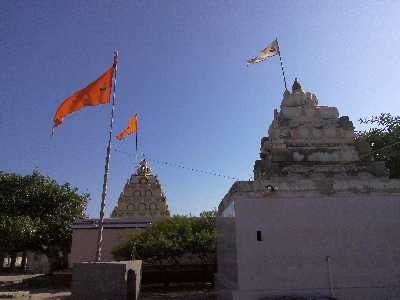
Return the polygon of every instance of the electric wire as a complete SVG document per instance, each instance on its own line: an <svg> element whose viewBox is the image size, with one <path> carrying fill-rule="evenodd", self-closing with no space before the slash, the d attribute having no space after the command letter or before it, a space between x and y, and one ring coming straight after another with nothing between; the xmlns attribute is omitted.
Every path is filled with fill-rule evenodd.
<svg viewBox="0 0 400 300"><path fill-rule="evenodd" d="M153 158L146 155L145 158L147 161L162 165L169 167L173 167L182 169L190 171L194 173L203 174L218 177L224 178L230 180L242 181L244 180L236 177L226 175L218 172L212 171L208 171L201 169L194 168L185 166L181 164L177 163L170 162ZM114 151L124 154L132 158L132 154L128 152L122 151L118 149L114 149Z"/></svg>
<svg viewBox="0 0 400 300"><path fill-rule="evenodd" d="M371 152L373 153L380 152L381 150L392 147L398 144L400 144L400 141L393 143L389 145L383 147L374 151Z"/></svg>

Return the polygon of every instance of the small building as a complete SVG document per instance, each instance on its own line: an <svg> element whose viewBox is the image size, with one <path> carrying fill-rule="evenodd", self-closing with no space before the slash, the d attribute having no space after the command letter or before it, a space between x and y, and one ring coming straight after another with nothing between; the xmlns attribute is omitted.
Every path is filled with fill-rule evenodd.
<svg viewBox="0 0 400 300"><path fill-rule="evenodd" d="M112 213L110 218L104 220L102 250L102 261L113 261L112 249L119 244L125 242L132 232L144 229L159 219L170 215L165 195L159 182L157 176L153 175L151 170L146 161L142 160L136 170L135 174L132 175L125 185L117 204ZM72 227L73 231L72 236L72 245L69 261L70 267L75 263L93 261L95 258L97 246L98 230L98 219L86 219L75 222Z"/></svg>
<svg viewBox="0 0 400 300"><path fill-rule="evenodd" d="M314 94L304 91L296 79L291 92L285 91L280 111L275 110L274 117L267 136L261 139L260 159L254 163L254 181L235 182L219 205L217 221L218 241L217 245L218 263L217 285L221 299L266 299L271 296L292 296L333 297L340 300L355 300L400 299L400 180L389 179L383 162L372 162L369 144L355 138L353 125L347 116L340 117L336 107L319 106L317 98Z"/></svg>

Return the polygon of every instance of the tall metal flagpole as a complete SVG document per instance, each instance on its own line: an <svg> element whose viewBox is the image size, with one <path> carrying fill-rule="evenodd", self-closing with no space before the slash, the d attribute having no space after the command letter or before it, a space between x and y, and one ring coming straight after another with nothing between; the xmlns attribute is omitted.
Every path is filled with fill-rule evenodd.
<svg viewBox="0 0 400 300"><path fill-rule="evenodd" d="M118 51L114 51L114 68L113 85L112 104L110 124L109 131L109 137L108 144L106 152L105 167L103 186L100 212L98 228L98 235L96 256L95 261L100 262L101 260L101 255L103 235L104 210L107 193L107 189L109 170L109 164L111 152L111 145L112 133L114 117L115 106L116 84L117 75L118 55Z"/></svg>
<svg viewBox="0 0 400 300"><path fill-rule="evenodd" d="M136 158L137 160L138 148L138 128L137 126L136 133L135 145L136 147L135 146L136 153Z"/></svg>
<svg viewBox="0 0 400 300"><path fill-rule="evenodd" d="M136 125L135 142L135 164L139 163L138 162L138 121L137 122ZM138 119L138 115L136 114L135 113L136 119L137 120L139 120Z"/></svg>
<svg viewBox="0 0 400 300"><path fill-rule="evenodd" d="M277 37L276 40L277 46L277 50L279 57L282 73L284 81L285 90L288 90L287 87L285 75L284 70L282 59L279 46Z"/></svg>

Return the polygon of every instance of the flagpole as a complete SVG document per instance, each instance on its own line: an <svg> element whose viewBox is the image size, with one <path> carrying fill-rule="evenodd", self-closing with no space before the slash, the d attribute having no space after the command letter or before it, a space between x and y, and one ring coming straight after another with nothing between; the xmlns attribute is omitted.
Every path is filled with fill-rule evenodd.
<svg viewBox="0 0 400 300"><path fill-rule="evenodd" d="M138 118L138 114L135 114L136 120L136 124L135 141L135 162L137 165L138 161L138 121L137 123Z"/></svg>
<svg viewBox="0 0 400 300"><path fill-rule="evenodd" d="M287 86L284 70L282 59L279 46L278 41L278 40L276 37L277 47L278 45L277 49L279 57L282 73L284 81L285 90L289 90L287 88Z"/></svg>
<svg viewBox="0 0 400 300"><path fill-rule="evenodd" d="M111 151L111 144L113 124L114 120L115 102L116 89L117 75L118 55L118 51L115 51L114 54L114 65L113 63L114 70L112 102L111 116L110 120L109 135L108 143L106 151L106 156L104 170L104 177L102 193L101 206L99 218L98 229L98 235L96 255L95 261L100 263L101 259L101 255L103 235L104 211L107 193L107 189L109 170L109 166Z"/></svg>
<svg viewBox="0 0 400 300"><path fill-rule="evenodd" d="M136 142L135 140L136 144L135 142L136 146L136 157L137 159L138 147L138 130L137 128L136 135Z"/></svg>

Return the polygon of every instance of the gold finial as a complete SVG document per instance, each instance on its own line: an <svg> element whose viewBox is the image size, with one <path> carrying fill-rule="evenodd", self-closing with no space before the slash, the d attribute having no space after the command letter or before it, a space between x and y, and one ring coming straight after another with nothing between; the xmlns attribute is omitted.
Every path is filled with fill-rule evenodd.
<svg viewBox="0 0 400 300"><path fill-rule="evenodd" d="M294 92L298 90L302 90L301 84L300 83L296 77L295 80L292 86L292 92Z"/></svg>
<svg viewBox="0 0 400 300"><path fill-rule="evenodd" d="M147 176L152 174L150 167L147 166L147 164L146 159L142 159L139 163L136 174L139 175L143 176Z"/></svg>

